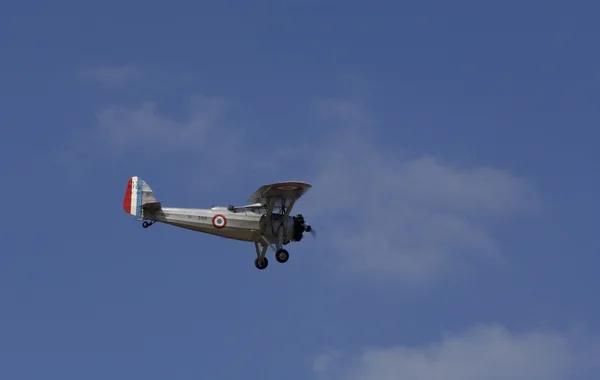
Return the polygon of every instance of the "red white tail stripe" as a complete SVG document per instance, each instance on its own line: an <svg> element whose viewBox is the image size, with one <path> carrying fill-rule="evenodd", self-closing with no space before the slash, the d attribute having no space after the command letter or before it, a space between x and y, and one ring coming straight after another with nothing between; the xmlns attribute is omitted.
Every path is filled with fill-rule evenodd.
<svg viewBox="0 0 600 380"><path fill-rule="evenodd" d="M140 178L136 176L129 178L123 203L123 208L125 212L138 217L142 217L142 204L156 202L152 189Z"/></svg>

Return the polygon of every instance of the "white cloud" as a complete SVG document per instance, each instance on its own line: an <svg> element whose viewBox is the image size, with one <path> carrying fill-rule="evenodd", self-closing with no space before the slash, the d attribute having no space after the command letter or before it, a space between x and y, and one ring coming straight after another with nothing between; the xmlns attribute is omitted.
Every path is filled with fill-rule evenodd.
<svg viewBox="0 0 600 380"><path fill-rule="evenodd" d="M179 159L178 168L187 165L195 170L202 170L203 174L234 173L237 166L243 167L244 157L241 153L244 141L244 131L228 121L227 103L224 99L204 96L195 96L190 102L184 117L176 117L172 114L162 112L156 103L150 102L141 103L133 107L111 106L96 113L95 119L90 128L76 131L78 133L59 154L59 159L77 179L89 165L109 160L115 163L131 159L138 163L141 159L155 164L166 159L175 158ZM194 183L189 186L198 185Z"/></svg>
<svg viewBox="0 0 600 380"><path fill-rule="evenodd" d="M440 341L419 347L396 346L390 347L373 347L364 349L359 355L344 355L340 352L330 351L315 359L313 369L318 379L371 380L508 380L561 380L571 379L574 372L587 373L594 363L578 359L579 349L568 336L553 332L539 332L513 333L498 325L479 325L461 334L446 334Z"/></svg>
<svg viewBox="0 0 600 380"><path fill-rule="evenodd" d="M143 72L139 67L129 64L125 65L112 67L106 66L99 66L83 68L80 72L82 76L94 79L109 87L116 87L129 81L143 79Z"/></svg>
<svg viewBox="0 0 600 380"><path fill-rule="evenodd" d="M324 230L319 242L326 244L326 249L336 255L336 267L365 275L378 280L397 279L413 285L430 280L453 269L461 268L471 257L492 257L499 253L499 245L486 223L531 207L538 202L533 186L526 180L507 171L489 167L469 167L451 164L429 155L411 157L400 151L378 147L370 134L372 119L361 107L352 107L351 103L328 101L319 105L321 112L326 111L329 119L338 117L334 127L337 136L316 149L316 174L311 181L313 185L309 201L302 207L315 226Z"/></svg>
<svg viewBox="0 0 600 380"><path fill-rule="evenodd" d="M211 145L212 138L211 134L220 127L219 123L224 114L225 104L222 99L201 96L194 98L190 103L188 118L182 121L159 114L156 103L146 102L135 108L117 107L111 107L96 113L97 124L96 135L108 143L114 152L121 154L130 149L141 149L153 154L179 148L191 148L201 146L206 147Z"/></svg>

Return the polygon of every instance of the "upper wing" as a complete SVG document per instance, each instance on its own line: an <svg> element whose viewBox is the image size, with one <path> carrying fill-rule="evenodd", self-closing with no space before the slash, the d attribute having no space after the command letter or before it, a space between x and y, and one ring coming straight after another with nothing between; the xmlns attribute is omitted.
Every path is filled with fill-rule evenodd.
<svg viewBox="0 0 600 380"><path fill-rule="evenodd" d="M281 200L287 203L298 199L312 187L310 184L304 182L294 181L289 181L285 182L279 182L261 186L258 190L256 190L249 199L248 202L261 203L265 205L269 204L274 200Z"/></svg>
<svg viewBox="0 0 600 380"><path fill-rule="evenodd" d="M297 199L298 199L312 187L310 184L304 182L294 181L289 181L285 182L279 182L261 186L247 201L252 202L261 203L267 207L267 220L269 220L275 207L277 207L284 218L287 218L291 211Z"/></svg>

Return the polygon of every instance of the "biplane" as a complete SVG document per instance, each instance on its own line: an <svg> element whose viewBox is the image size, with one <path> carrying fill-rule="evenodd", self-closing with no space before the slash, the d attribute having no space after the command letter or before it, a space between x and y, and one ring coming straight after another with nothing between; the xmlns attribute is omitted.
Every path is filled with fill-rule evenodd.
<svg viewBox="0 0 600 380"><path fill-rule="evenodd" d="M312 227L306 223L302 214L289 215L296 201L312 187L309 183L294 181L278 182L262 186L255 191L244 206L213 207L209 209L164 207L156 198L151 188L141 178L134 176L129 179L122 207L126 213L136 216L138 220L143 220L142 227L147 228L158 222L182 228L241 241L253 242L256 250L255 267L262 270L268 267L268 261L266 254L269 247L273 250L276 261L283 264L289 260L289 252L282 247L291 242L302 241L304 232L314 234Z"/></svg>

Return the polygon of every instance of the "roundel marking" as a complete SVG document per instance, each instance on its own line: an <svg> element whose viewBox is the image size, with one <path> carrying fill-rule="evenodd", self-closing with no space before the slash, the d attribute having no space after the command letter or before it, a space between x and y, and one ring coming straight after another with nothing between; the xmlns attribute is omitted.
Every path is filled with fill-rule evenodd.
<svg viewBox="0 0 600 380"><path fill-rule="evenodd" d="M284 191L293 191L301 189L299 186L291 185L278 185L280 186L276 186L276 189Z"/></svg>
<svg viewBox="0 0 600 380"><path fill-rule="evenodd" d="M212 220L212 223L215 228L220 229L224 228L226 226L227 222L226 218L222 215L220 214L218 214L214 216Z"/></svg>

